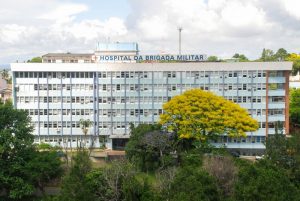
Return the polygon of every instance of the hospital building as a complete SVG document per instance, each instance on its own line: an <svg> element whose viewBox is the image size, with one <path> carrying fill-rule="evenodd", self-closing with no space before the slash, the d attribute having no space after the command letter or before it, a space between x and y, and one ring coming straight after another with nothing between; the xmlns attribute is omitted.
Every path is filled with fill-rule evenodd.
<svg viewBox="0 0 300 201"><path fill-rule="evenodd" d="M151 55L156 60L147 60L145 55L140 55L138 45L134 43L111 43L107 44L99 44L95 52L82 54L66 53L50 53L43 56L43 63L14 63L10 65L13 75L13 103L15 108L27 110L31 118L34 129L35 143L44 143L77 148L85 137L80 127L80 119L89 120L93 123L89 129L86 142L88 146L98 147L104 145L108 148L115 149L122 149L130 136L130 122L136 125L156 123L159 119L159 115L163 113L162 106L174 96L182 94L186 90L197 88L212 92L247 109L250 115L259 122L259 129L255 132L249 132L245 138L230 138L225 135L218 138L213 143L217 145L225 145L230 149L239 150L241 154L261 153L265 148L264 142L267 136L275 134L275 125L278 121L283 123L283 133L288 135L289 127L289 74L292 68L292 62L207 62L204 55L160 55Z"/></svg>

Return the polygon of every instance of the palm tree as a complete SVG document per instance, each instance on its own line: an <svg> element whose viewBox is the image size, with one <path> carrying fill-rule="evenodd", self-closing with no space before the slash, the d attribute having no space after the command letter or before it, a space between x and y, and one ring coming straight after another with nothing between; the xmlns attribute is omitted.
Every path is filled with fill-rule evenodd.
<svg viewBox="0 0 300 201"><path fill-rule="evenodd" d="M82 131L84 135L84 140L83 147L87 146L86 145L86 138L89 128L92 124L92 123L89 119L85 120L84 119L80 119L80 122L79 122L81 126Z"/></svg>

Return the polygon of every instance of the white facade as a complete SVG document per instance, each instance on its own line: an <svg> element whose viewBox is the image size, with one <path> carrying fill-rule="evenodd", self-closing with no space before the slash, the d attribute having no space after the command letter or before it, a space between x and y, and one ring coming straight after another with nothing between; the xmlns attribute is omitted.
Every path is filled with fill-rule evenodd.
<svg viewBox="0 0 300 201"><path fill-rule="evenodd" d="M79 119L89 119L93 122L88 135L88 146L94 140L94 146L99 147L105 138L106 148L117 148L119 139L129 139L129 123L139 124L144 123L153 123L157 122L162 111L162 105L174 96L192 88L198 88L211 91L248 109L250 115L259 121L260 129L255 132L248 133L246 138L232 139L225 136L219 138L215 143L220 145L224 144L229 148L247 150L263 150L266 135L275 134L274 123L278 121L284 122L286 131L288 128L288 73L292 67L292 62L250 62L220 63L196 62L194 63L83 63L42 63L38 64L28 63L20 63L12 64L14 92L14 104L16 108L28 110L35 128L36 142L46 142L54 144L62 144L63 140L68 141L68 146L77 147L83 137L79 124ZM99 140L98 136L105 136Z"/></svg>

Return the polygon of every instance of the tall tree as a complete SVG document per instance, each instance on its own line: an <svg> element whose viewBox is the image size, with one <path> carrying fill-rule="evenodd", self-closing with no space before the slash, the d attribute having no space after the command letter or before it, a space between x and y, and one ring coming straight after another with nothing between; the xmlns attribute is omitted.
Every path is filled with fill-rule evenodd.
<svg viewBox="0 0 300 201"><path fill-rule="evenodd" d="M275 54L274 56L277 61L285 61L289 55L289 53L283 48L279 48Z"/></svg>
<svg viewBox="0 0 300 201"><path fill-rule="evenodd" d="M160 117L160 124L167 128L168 131L174 132L182 139L197 139L203 141L213 138L217 136L226 134L231 137L238 137L245 136L245 132L250 131L254 131L258 129L258 125L257 121L250 117L247 111L236 104L212 93L197 89L193 89L185 92L181 95L173 97L171 100L163 105L164 112Z"/></svg>
<svg viewBox="0 0 300 201"><path fill-rule="evenodd" d="M32 195L36 187L42 190L45 183L59 175L61 170L60 167L60 161L56 153L45 153L38 152L33 144L33 135L30 133L34 130L30 125L30 118L26 112L22 110L15 110L10 102L4 104L0 102L0 191L3 192L6 199L22 199Z"/></svg>
<svg viewBox="0 0 300 201"><path fill-rule="evenodd" d="M62 185L61 192L59 196L59 200L70 201L89 201L94 200L92 189L90 189L86 180L86 175L90 172L92 167L91 164L88 154L85 150L78 150L77 155L73 157L73 164L68 175L67 174L63 180Z"/></svg>
<svg viewBox="0 0 300 201"><path fill-rule="evenodd" d="M261 55L260 60L263 61L274 61L277 59L275 59L273 50L267 49L264 48Z"/></svg>
<svg viewBox="0 0 300 201"><path fill-rule="evenodd" d="M142 171L149 171L154 170L160 167L163 167L168 164L168 159L170 163L171 162L169 157L172 150L172 144L173 142L169 134L160 132L160 125L151 125L141 124L135 128L132 125L130 138L125 148L126 156L131 162L135 164L138 169Z"/></svg>
<svg viewBox="0 0 300 201"><path fill-rule="evenodd" d="M87 139L87 135L89 128L92 124L92 123L89 119L85 120L84 119L80 119L80 123L79 121L83 134L84 134L84 140L83 147L86 147Z"/></svg>

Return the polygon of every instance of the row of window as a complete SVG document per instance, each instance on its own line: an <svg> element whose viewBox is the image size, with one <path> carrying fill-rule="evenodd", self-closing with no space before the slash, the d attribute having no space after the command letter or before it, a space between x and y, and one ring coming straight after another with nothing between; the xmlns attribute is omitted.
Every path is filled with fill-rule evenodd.
<svg viewBox="0 0 300 201"><path fill-rule="evenodd" d="M231 101L235 103L266 103L266 97L264 96L225 96L224 98ZM269 96L269 103L281 103L285 102L285 97L283 96Z"/></svg>
<svg viewBox="0 0 300 201"><path fill-rule="evenodd" d="M264 137L266 136L248 136L244 138L233 138L226 136L220 136L215 140L212 142L217 143L224 143L225 146L227 142L228 143L264 143L266 138Z"/></svg>
<svg viewBox="0 0 300 201"><path fill-rule="evenodd" d="M210 84L152 84L111 84L98 84L99 91L108 91L106 92L114 91L112 92L119 91L125 91L125 89L128 91L151 91L153 87L154 91L167 91L186 90L194 88L199 88L203 90L219 91L226 90L231 91L242 90L255 91L266 90L266 84L262 83L245 84L230 84L212 83ZM55 91L57 90L78 91L78 90L85 91L91 91L96 89L97 85L87 84L33 84L35 85L25 84L27 85L21 84L23 85L18 85L17 91L29 91L33 90L38 91L36 90L43 91L51 90ZM285 89L285 83L273 83L269 85L269 90L281 90Z"/></svg>
<svg viewBox="0 0 300 201"><path fill-rule="evenodd" d="M98 115L104 117L124 117L126 113L128 117L129 116L139 116L139 115L147 117L148 116L154 115L154 116L162 114L162 109L126 109L128 110L122 109L112 109L114 110L106 109L101 109L99 110L98 111ZM79 116L84 115L90 115L94 114L94 110L92 109L39 109L27 109L28 113L32 116L41 115L73 115ZM284 115L285 111L285 109L269 109L268 112L268 116ZM266 115L266 109L248 109L248 113L251 114L259 116L264 115Z"/></svg>
<svg viewBox="0 0 300 201"><path fill-rule="evenodd" d="M34 127L47 128L52 128L57 129L58 134L59 133L61 132L60 128L81 128L80 122L78 121L42 121L38 122L33 122L30 124ZM130 125L128 123L124 122L114 122L113 124L110 122L99 122L99 128L103 128L118 129L125 129L125 128L129 129ZM92 128L93 126L89 127ZM93 125L93 122L92 123Z"/></svg>
<svg viewBox="0 0 300 201"><path fill-rule="evenodd" d="M81 60L75 59L53 59L45 58L47 59L43 59L43 63L93 63L95 62L91 59L79 59Z"/></svg>
<svg viewBox="0 0 300 201"><path fill-rule="evenodd" d="M181 75L183 79L184 78L195 78L193 79L207 78L209 77L213 79L216 78L236 78L234 77L245 78L266 77L266 71L181 71L183 72L176 71L157 72L153 72L153 78L180 78ZM62 79L67 78L93 78L95 74L92 72L15 72L15 78L47 78L49 79L56 78ZM99 78L135 78L133 79L142 78L152 78L152 72L146 71L148 72L138 71L118 71L116 72L96 72ZM284 71L270 71L269 76L272 77L284 77Z"/></svg>
<svg viewBox="0 0 300 201"><path fill-rule="evenodd" d="M90 96L72 96L74 97L66 96L42 96L38 97L34 96L19 96L15 99L17 103L38 103L36 102L45 103L73 103L88 104L94 102L94 97ZM119 104L123 103L134 104L140 103L141 104L161 103L165 103L171 99L171 97L161 96L143 96L117 97L98 97L98 104L115 104L115 103ZM224 98L233 102L238 103L262 103L260 102L266 103L266 96L225 96ZM285 102L285 96L269 96L269 103ZM97 100L95 97L95 101Z"/></svg>
<svg viewBox="0 0 300 201"><path fill-rule="evenodd" d="M268 112L268 116L272 116L283 115L285 114L285 109L269 109ZM266 115L266 109L248 109L248 113L251 114L259 116L264 115Z"/></svg>
<svg viewBox="0 0 300 201"><path fill-rule="evenodd" d="M126 109L128 110L120 109L116 109L112 110L108 109L100 109L102 110L98 110L98 116L107 117L112 117L110 116L117 117L124 117L126 112L128 117L129 116L137 116L142 115L146 117L152 115L156 116L162 114L162 109ZM74 115L79 116L86 115L90 115L94 114L94 111L94 110L90 109L40 109L27 109L29 115L33 116L42 115Z"/></svg>
<svg viewBox="0 0 300 201"><path fill-rule="evenodd" d="M32 122L32 126L44 128L80 128L80 122L78 121L41 121L39 122ZM129 126L128 122L99 122L98 125L99 129L100 128L118 129L127 128L128 130ZM277 122L268 122L268 128L273 129L276 127ZM266 128L266 122L259 122L259 128ZM94 122L91 124L94 125ZM284 122L282 122L283 124L284 126ZM93 126L91 126L91 127L92 128Z"/></svg>

